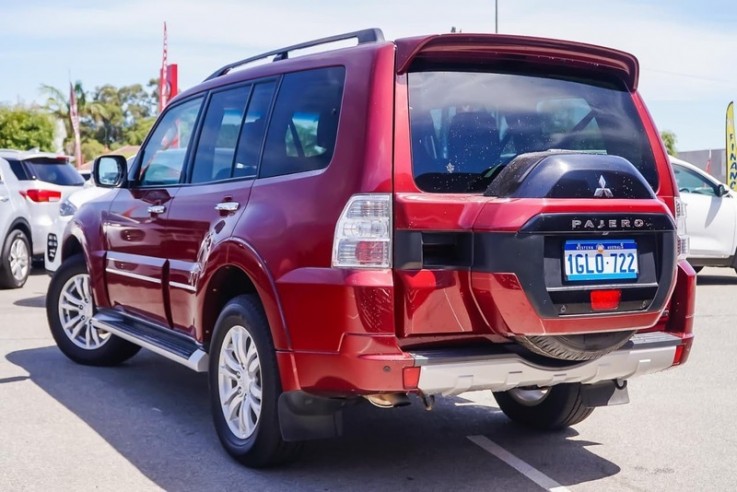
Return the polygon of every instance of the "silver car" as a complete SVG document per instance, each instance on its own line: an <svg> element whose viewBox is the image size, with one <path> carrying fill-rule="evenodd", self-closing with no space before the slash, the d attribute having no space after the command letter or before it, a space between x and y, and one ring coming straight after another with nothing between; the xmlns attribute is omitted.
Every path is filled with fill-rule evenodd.
<svg viewBox="0 0 737 492"><path fill-rule="evenodd" d="M42 255L45 250L47 232L53 221L59 215L59 203L70 194L81 189L85 181L78 172L71 166L67 157L49 153L9 150L0 150L0 239L2 246L0 261L0 288L18 288L24 285L30 271L32 257Z"/></svg>

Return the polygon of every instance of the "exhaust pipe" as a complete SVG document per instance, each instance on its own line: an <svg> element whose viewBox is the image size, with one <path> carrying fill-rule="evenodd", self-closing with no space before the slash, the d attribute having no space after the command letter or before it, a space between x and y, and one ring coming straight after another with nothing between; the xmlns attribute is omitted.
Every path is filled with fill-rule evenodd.
<svg viewBox="0 0 737 492"><path fill-rule="evenodd" d="M409 405L411 403L406 393L381 393L379 394L368 395L364 396L370 403L379 408L391 408L405 406Z"/></svg>

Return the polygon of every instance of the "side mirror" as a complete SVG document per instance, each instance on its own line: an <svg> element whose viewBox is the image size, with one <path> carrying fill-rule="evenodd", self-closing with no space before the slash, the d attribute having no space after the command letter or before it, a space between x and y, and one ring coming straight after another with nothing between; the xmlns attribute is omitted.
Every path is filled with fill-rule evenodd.
<svg viewBox="0 0 737 492"><path fill-rule="evenodd" d="M96 185L105 188L115 188L125 186L127 179L127 163L125 157L118 155L108 155L95 158L93 169L93 178Z"/></svg>
<svg viewBox="0 0 737 492"><path fill-rule="evenodd" d="M721 197L722 197L728 194L729 192L728 188L723 184L719 184L717 191L718 196Z"/></svg>

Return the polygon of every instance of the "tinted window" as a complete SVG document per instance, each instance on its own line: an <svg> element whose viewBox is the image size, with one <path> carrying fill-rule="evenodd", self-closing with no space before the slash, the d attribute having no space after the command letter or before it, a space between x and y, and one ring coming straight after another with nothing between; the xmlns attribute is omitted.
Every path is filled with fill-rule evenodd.
<svg viewBox="0 0 737 492"><path fill-rule="evenodd" d="M265 123L274 93L275 87L275 82L267 82L256 85L249 103L244 124L241 133L233 173L234 177L256 176L261 150L266 129Z"/></svg>
<svg viewBox="0 0 737 492"><path fill-rule="evenodd" d="M191 180L192 183L198 183L214 181L230 178L234 155L249 93L251 87L240 87L212 94L204 120L195 157Z"/></svg>
<svg viewBox="0 0 737 492"><path fill-rule="evenodd" d="M265 177L288 174L325 168L331 161L335 145L344 81L345 71L343 67L333 67L289 74L285 76L280 87L267 135L260 176Z"/></svg>
<svg viewBox="0 0 737 492"><path fill-rule="evenodd" d="M150 138L141 152L141 165L138 176L139 184L143 186L166 186L179 183L187 151L202 102L202 98L197 98L169 108L166 113L159 121Z"/></svg>
<svg viewBox="0 0 737 492"><path fill-rule="evenodd" d="M678 165L674 165L673 168L678 187L680 192L691 193L713 196L718 196L717 187L708 180L704 178L697 173Z"/></svg>
<svg viewBox="0 0 737 492"><path fill-rule="evenodd" d="M21 162L16 160L8 160L12 171L18 180L27 180L31 179L27 174Z"/></svg>
<svg viewBox="0 0 737 492"><path fill-rule="evenodd" d="M41 159L24 160L28 170L32 174L32 179L64 186L80 186L84 184L84 180L77 170L65 161L61 162L54 159Z"/></svg>
<svg viewBox="0 0 737 492"><path fill-rule="evenodd" d="M416 182L421 190L435 192L482 192L502 167L520 154L555 149L566 149L622 156L634 164L653 188L657 188L658 180L653 154L630 94L626 90L576 81L525 75L446 71L409 73L409 92L413 169Z"/></svg>

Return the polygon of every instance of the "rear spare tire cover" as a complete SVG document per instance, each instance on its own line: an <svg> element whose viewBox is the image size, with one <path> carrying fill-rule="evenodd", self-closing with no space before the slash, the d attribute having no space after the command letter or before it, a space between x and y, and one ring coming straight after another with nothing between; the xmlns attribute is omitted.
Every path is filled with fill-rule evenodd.
<svg viewBox="0 0 737 492"><path fill-rule="evenodd" d="M634 333L634 331L624 331L620 332L614 332L574 335L550 336L536 336L518 337L517 341L527 349L537 354L556 359L574 361L581 361L597 359L624 345Z"/></svg>

